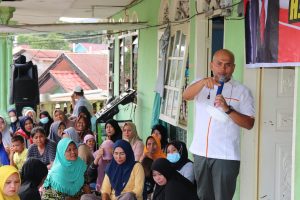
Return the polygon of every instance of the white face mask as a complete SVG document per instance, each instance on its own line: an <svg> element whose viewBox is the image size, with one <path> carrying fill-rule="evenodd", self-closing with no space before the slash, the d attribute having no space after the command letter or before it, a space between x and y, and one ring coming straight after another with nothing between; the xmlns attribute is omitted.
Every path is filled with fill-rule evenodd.
<svg viewBox="0 0 300 200"><path fill-rule="evenodd" d="M15 116L14 116L10 117L11 124L12 123L13 123L17 121L17 117Z"/></svg>

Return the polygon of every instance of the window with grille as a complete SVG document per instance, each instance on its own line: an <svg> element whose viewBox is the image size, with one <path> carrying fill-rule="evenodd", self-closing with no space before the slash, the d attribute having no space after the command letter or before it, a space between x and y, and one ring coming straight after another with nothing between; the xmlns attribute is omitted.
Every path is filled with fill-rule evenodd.
<svg viewBox="0 0 300 200"><path fill-rule="evenodd" d="M137 90L137 72L138 50L138 37L137 33L133 33L135 34L130 34L125 36L121 36L119 39L119 59L120 63L119 70L119 94L120 94L130 88Z"/></svg>

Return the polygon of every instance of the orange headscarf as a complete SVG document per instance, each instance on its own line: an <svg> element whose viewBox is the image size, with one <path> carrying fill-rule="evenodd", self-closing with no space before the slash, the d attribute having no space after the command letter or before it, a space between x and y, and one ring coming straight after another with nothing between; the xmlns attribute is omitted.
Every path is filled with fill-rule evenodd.
<svg viewBox="0 0 300 200"><path fill-rule="evenodd" d="M151 155L153 160L155 160L159 158L166 158L166 156L164 152L163 152L161 148L161 144L159 138L157 136L153 135L154 136L149 136L146 141L146 144L144 148L144 154L149 153L148 149L147 148L147 143L150 138L153 138L155 141L157 145L157 147L156 151L152 154Z"/></svg>

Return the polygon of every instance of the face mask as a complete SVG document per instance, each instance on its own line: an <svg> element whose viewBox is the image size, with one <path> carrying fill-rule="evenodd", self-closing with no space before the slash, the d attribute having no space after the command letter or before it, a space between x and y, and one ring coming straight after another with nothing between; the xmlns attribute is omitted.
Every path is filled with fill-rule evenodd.
<svg viewBox="0 0 300 200"><path fill-rule="evenodd" d="M40 122L43 124L45 124L49 122L49 118L47 117L43 117L45 118L40 119Z"/></svg>
<svg viewBox="0 0 300 200"><path fill-rule="evenodd" d="M11 123L13 123L17 121L17 117L15 116L11 117L10 118Z"/></svg>
<svg viewBox="0 0 300 200"><path fill-rule="evenodd" d="M175 163L179 161L180 157L180 155L177 151L176 153L169 153L167 154L167 158L171 163Z"/></svg>

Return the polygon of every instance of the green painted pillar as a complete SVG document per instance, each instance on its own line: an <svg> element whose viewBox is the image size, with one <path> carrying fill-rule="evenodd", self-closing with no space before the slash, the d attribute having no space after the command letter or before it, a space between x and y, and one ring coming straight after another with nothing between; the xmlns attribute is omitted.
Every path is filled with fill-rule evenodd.
<svg viewBox="0 0 300 200"><path fill-rule="evenodd" d="M299 67L296 67L295 80L296 78L295 85L295 99L294 112L296 112L294 121L294 129L295 127L294 135L294 139L293 143L294 147L294 172L291 174L294 175L292 179L294 186L292 186L293 190L292 199L296 200L300 199L300 189L299 191L300 183L300 84L300 71Z"/></svg>
<svg viewBox="0 0 300 200"><path fill-rule="evenodd" d="M7 33L1 33L0 36L0 95L0 110L5 111L7 110L7 106L9 105L9 100L10 92L9 94L10 82L10 66L12 62L12 37ZM0 7L0 24L3 25L7 25L12 17L15 10L15 8L11 7Z"/></svg>

